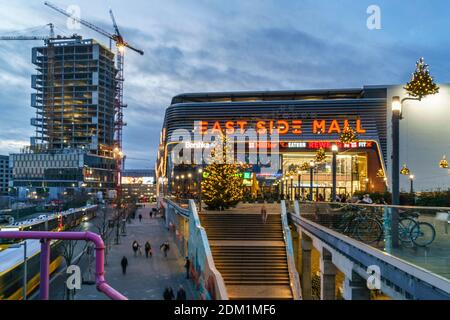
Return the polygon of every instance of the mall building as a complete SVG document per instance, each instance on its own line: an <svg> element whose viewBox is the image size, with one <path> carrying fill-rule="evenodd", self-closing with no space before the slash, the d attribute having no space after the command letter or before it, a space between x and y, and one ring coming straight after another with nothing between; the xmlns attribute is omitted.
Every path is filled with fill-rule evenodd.
<svg viewBox="0 0 450 320"><path fill-rule="evenodd" d="M391 161L391 102L393 96L405 97L406 93L400 85L387 86L366 86L354 89L199 93L182 94L175 96L166 111L160 141L156 170L159 194L168 194L188 197L197 196L202 175L199 171L205 164L174 164L174 149L181 143L192 149L210 148L211 144L186 141L178 136L179 129L189 130L194 138L199 131L201 135L217 132L230 133L252 129L259 133L276 131L279 135L277 148L279 159L276 170L267 175L258 163L246 167L242 173L246 189L259 197L276 197L282 195L291 198L313 194L313 198L330 199L332 184L331 148L334 143L338 146L337 161L337 194L352 195L356 191L381 192L389 189ZM450 173L437 165L443 156L450 152L450 118L449 111L450 85L440 85L440 94L417 101L406 101L403 106L400 137L400 162L408 167L414 176L416 191L450 188ZM347 125L353 129L357 137L357 142L341 143L340 136ZM323 162L315 164L314 168L305 168L304 164L312 161L321 147L328 157ZM267 146L248 140L245 147L246 156ZM401 189L409 192L410 176L401 176ZM313 181L313 190L311 190L311 176Z"/></svg>

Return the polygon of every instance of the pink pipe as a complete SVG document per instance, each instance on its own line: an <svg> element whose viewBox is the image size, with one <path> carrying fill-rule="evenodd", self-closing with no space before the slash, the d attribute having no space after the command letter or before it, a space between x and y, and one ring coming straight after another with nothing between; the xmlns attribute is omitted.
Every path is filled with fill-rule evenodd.
<svg viewBox="0 0 450 320"><path fill-rule="evenodd" d="M13 239L38 239L61 240L79 240L90 241L95 244L96 256L96 288L101 292L102 292L110 298L114 300L128 300L128 299L108 284L106 282L104 275L104 253L105 247L102 238L97 234L89 231L83 232L58 232L36 231L0 231L0 238Z"/></svg>

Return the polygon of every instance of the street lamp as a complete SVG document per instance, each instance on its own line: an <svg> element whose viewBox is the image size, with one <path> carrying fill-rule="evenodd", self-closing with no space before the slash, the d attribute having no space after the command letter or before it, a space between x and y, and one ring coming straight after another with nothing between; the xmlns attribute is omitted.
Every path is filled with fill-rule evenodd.
<svg viewBox="0 0 450 320"><path fill-rule="evenodd" d="M300 201L301 195L301 171L299 170L297 171L298 177L298 198Z"/></svg>
<svg viewBox="0 0 450 320"><path fill-rule="evenodd" d="M335 144L333 144L331 148L332 152L332 202L335 202L336 200L336 191L337 177L336 179L337 173L337 160L338 146Z"/></svg>
<svg viewBox="0 0 450 320"><path fill-rule="evenodd" d="M412 174L409 176L410 182L410 193L413 194L414 192L414 188L413 184L415 176Z"/></svg>
<svg viewBox="0 0 450 320"><path fill-rule="evenodd" d="M185 180L185 176L183 173L180 177L181 181L182 180L181 184L182 182L182 194L184 198L186 191Z"/></svg>
<svg viewBox="0 0 450 320"><path fill-rule="evenodd" d="M293 200L293 181L294 177L292 174L290 177L290 189L289 196L290 200Z"/></svg>
<svg viewBox="0 0 450 320"><path fill-rule="evenodd" d="M391 104L392 112L392 173L391 171L392 179L392 205L399 205L399 177L400 173L399 162L399 122L401 118L402 106L402 102L399 96L394 96L392 99L392 106Z"/></svg>
<svg viewBox="0 0 450 320"><path fill-rule="evenodd" d="M191 184L192 180L191 182L192 174L190 173L189 172L187 176L188 178L188 194L192 193L191 192Z"/></svg>
<svg viewBox="0 0 450 320"><path fill-rule="evenodd" d="M310 201L313 201L313 170L314 172L315 163L312 159L309 164L310 168Z"/></svg>
<svg viewBox="0 0 450 320"><path fill-rule="evenodd" d="M24 248L24 252L23 261L24 259L23 265L24 269L23 274L23 281L22 290L23 300L27 300L27 259L28 261L27 252L27 241L25 240L21 242L16 244L11 245L10 248L20 248L22 245Z"/></svg>
<svg viewBox="0 0 450 320"><path fill-rule="evenodd" d="M369 178L365 178L365 184L366 184L365 188L366 192L369 192L369 180L370 182Z"/></svg>

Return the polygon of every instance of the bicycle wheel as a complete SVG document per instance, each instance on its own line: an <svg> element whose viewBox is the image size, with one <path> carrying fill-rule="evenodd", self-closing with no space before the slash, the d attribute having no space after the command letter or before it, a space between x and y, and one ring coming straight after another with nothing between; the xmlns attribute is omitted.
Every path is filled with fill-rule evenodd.
<svg viewBox="0 0 450 320"><path fill-rule="evenodd" d="M424 222L420 222L416 224L416 225L411 231L411 238L413 242L416 246L423 247L425 247L431 244L435 239L436 233L435 229L430 223Z"/></svg>
<svg viewBox="0 0 450 320"><path fill-rule="evenodd" d="M383 232L381 224L375 219L371 218L365 218L355 221L356 224L354 229L356 238L360 241L370 244L370 243L379 242L381 239Z"/></svg>
<svg viewBox="0 0 450 320"><path fill-rule="evenodd" d="M399 229L398 231L399 235L399 239L402 243L407 244L412 244L412 241L411 232L413 229L417 224L417 223L414 219L410 218L402 218L399 222Z"/></svg>

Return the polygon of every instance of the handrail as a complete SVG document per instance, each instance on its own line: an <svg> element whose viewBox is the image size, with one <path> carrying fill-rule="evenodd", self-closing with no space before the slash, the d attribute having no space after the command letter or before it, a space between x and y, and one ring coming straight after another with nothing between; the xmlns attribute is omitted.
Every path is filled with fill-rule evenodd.
<svg viewBox="0 0 450 320"><path fill-rule="evenodd" d="M168 199L169 198L164 198L164 202L165 201L176 209L177 213L179 213L186 218L189 218L189 209L185 208L183 208L177 203L172 200Z"/></svg>
<svg viewBox="0 0 450 320"><path fill-rule="evenodd" d="M81 232L58 232L36 231L0 231L0 238L13 239L41 239L41 272L40 277L41 281L40 288L41 299L48 300L49 280L48 268L50 261L49 248L49 244L48 240L80 240L89 241L94 243L96 252L95 256L96 260L96 288L110 298L114 300L128 300L127 298L109 285L106 281L104 275L104 265L105 245L100 235L89 231Z"/></svg>
<svg viewBox="0 0 450 320"><path fill-rule="evenodd" d="M340 202L334 202L314 201L300 201L300 203L309 204L328 204L328 205L332 204L345 206L348 205L356 206L369 207L388 207L404 209L408 209L429 210L442 210L442 211L446 210L450 211L450 207L439 207L417 206L409 206L401 205L379 204L372 204L362 203Z"/></svg>
<svg viewBox="0 0 450 320"><path fill-rule="evenodd" d="M322 231L336 239L353 247L359 251L371 256L393 266L396 270L400 270L426 283L447 293L450 293L450 281L442 276L433 273L419 266L413 264L389 253L382 251L364 243L349 237L338 232L316 223L305 218L300 215L290 213L289 217L292 223L303 228L307 225Z"/></svg>
<svg viewBox="0 0 450 320"><path fill-rule="evenodd" d="M223 277L222 276L215 266L215 265L207 236L205 229L201 225L200 220L194 200L189 200L189 210L192 215L193 223L196 229L200 234L201 240L201 244L205 252L206 260L206 266L208 266L210 270L214 275L215 284L218 290L218 298L221 300L228 300L228 295Z"/></svg>
<svg viewBox="0 0 450 320"><path fill-rule="evenodd" d="M293 247L291 234L290 229L288 223L287 215L286 204L285 200L281 200L281 217L283 232L285 243L285 247L287 256L288 268L290 276L290 283L293 294L295 300L299 300L302 299L302 293L301 286L298 273L295 266L294 257L294 251Z"/></svg>

